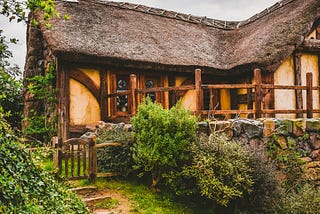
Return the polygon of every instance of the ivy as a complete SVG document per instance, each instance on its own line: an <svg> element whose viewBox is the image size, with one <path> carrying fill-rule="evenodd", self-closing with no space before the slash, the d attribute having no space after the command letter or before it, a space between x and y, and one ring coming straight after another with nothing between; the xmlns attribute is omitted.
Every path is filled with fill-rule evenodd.
<svg viewBox="0 0 320 214"><path fill-rule="evenodd" d="M56 135L56 126L57 122L56 107L57 100L56 99L56 90L54 87L56 79L55 74L55 63L51 62L47 72L44 76L38 75L28 79L30 82L28 86L29 93L32 94L34 100L38 101L43 104L43 109L41 109L39 113L37 110L33 109L30 111L31 115L29 118L24 118L24 121L28 124L23 131L24 134L28 136L29 135L35 137L38 141L49 142L52 137ZM44 112L46 114L41 114Z"/></svg>

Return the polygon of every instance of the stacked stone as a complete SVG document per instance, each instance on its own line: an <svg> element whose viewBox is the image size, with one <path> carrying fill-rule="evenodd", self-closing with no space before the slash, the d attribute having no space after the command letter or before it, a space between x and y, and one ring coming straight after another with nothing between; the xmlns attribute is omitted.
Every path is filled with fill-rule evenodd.
<svg viewBox="0 0 320 214"><path fill-rule="evenodd" d="M295 143L305 156L302 159L306 172L306 178L310 180L315 181L320 185L320 119L266 119L254 120L242 119L223 121L214 121L207 123L200 123L199 126L200 126L199 130L204 133L224 133L230 140L234 140L248 146L255 148L263 148L264 146L271 138L276 141L283 150L288 149L288 143Z"/></svg>

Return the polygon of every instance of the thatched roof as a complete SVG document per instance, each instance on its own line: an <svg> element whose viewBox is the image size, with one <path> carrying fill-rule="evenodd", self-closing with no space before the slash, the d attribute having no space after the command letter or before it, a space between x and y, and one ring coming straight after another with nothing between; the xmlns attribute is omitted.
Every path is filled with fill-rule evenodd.
<svg viewBox="0 0 320 214"><path fill-rule="evenodd" d="M61 1L55 2L56 8L61 15L69 14L71 20L56 19L52 20L53 28L49 30L45 28L41 29L47 43L56 55L72 61L83 60L101 63L108 63L145 68L167 70L190 71L197 67L202 68L206 71L223 73L228 72L248 71L257 66L265 70L274 71L302 42L304 37L311 31L315 21L320 18L320 0L286 0L280 2L249 19L241 22L228 22L183 14L134 4L93 0L79 0L79 2L69 2Z"/></svg>

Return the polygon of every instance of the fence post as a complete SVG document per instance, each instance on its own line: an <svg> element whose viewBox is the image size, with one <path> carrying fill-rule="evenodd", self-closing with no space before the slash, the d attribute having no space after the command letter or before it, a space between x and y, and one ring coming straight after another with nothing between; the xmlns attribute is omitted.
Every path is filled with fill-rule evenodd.
<svg viewBox="0 0 320 214"><path fill-rule="evenodd" d="M62 141L61 137L59 140L57 137L55 137L53 142L54 148L55 146L56 151L54 159L54 166L56 169L57 167L59 171L58 172L60 175L62 172L62 157L63 159L62 154Z"/></svg>
<svg viewBox="0 0 320 214"><path fill-rule="evenodd" d="M196 98L196 111L198 114L200 110L203 110L203 93L201 85L202 84L201 77L201 69L196 69L195 72L195 82Z"/></svg>
<svg viewBox="0 0 320 214"><path fill-rule="evenodd" d="M262 94L262 90L261 83L262 85L261 70L259 69L254 69L254 73L255 89L255 107L256 113L255 118L261 118L262 111L261 108Z"/></svg>
<svg viewBox="0 0 320 214"><path fill-rule="evenodd" d="M136 89L136 76L135 74L131 74L130 77L130 82L131 98L131 104L132 102L131 111L132 115L135 115L137 110L137 106L135 93Z"/></svg>
<svg viewBox="0 0 320 214"><path fill-rule="evenodd" d="M90 139L89 146L89 180L90 182L94 182L97 175L97 159L96 144L95 139Z"/></svg>
<svg viewBox="0 0 320 214"><path fill-rule="evenodd" d="M313 77L311 72L308 72L306 75L307 92L307 118L313 118L313 92L312 88L313 88L312 82Z"/></svg>

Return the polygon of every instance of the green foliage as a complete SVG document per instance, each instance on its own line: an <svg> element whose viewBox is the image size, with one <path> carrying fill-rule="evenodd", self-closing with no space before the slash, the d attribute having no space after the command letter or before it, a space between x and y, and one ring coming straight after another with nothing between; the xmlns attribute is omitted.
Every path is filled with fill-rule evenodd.
<svg viewBox="0 0 320 214"><path fill-rule="evenodd" d="M3 31L0 29L0 105L5 113L5 118L12 127L17 128L21 128L21 121L23 104L22 101L22 81L18 78L21 73L18 67L16 66L11 67L8 61L7 61L12 55L8 49L8 45L5 36L2 35Z"/></svg>
<svg viewBox="0 0 320 214"><path fill-rule="evenodd" d="M39 141L45 142L49 142L52 137L56 135L56 131L57 117L55 114L56 104L56 89L54 88L56 79L55 76L55 65L52 61L47 72L44 76L40 75L37 75L29 79L30 83L28 87L29 92L33 95L34 98L43 104L43 108L37 111L33 109L30 111L31 117L23 119L27 125L23 131L23 134L32 136Z"/></svg>
<svg viewBox="0 0 320 214"><path fill-rule="evenodd" d="M1 112L0 114L0 187L0 212L3 213L87 213L85 206L80 199L75 196L76 195L67 190L66 186L54 180L51 174L45 172L34 164L31 159L30 154L26 152L20 143L20 140L13 133L9 126L3 118Z"/></svg>
<svg viewBox="0 0 320 214"><path fill-rule="evenodd" d="M188 111L184 109L180 103L168 110L164 109L160 104L153 103L148 97L139 107L136 115L131 120L133 128L136 133L136 142L133 147L133 157L137 168L141 169L145 172L151 172L152 176L152 186L155 187L158 183L163 175L168 173L189 159L188 150L190 143L194 142L197 124L196 123L196 117L190 115Z"/></svg>
<svg viewBox="0 0 320 214"><path fill-rule="evenodd" d="M115 142L123 144L121 147L104 147L97 150L97 153L99 172L113 172L120 173L120 175L127 177L133 172L133 167L134 161L133 161L131 148L133 144L133 140L132 133L124 130L123 125L119 124L111 126L109 129L103 128L97 130L97 144L111 142Z"/></svg>
<svg viewBox="0 0 320 214"><path fill-rule="evenodd" d="M250 156L244 147L233 141L228 141L224 135L211 134L208 141L201 141L192 145L192 159L193 157L192 165L185 168L184 173L195 178L200 194L223 206L228 206L230 200L237 198L242 197L244 193L248 193L252 190L253 180L251 175L252 171L249 166Z"/></svg>
<svg viewBox="0 0 320 214"><path fill-rule="evenodd" d="M278 207L275 211L275 213L279 213L288 214L286 213L299 214L304 213L315 214L319 213L320 207L320 190L314 186L309 184L305 184L295 189L292 189L287 192L281 199L278 203Z"/></svg>
<svg viewBox="0 0 320 214"><path fill-rule="evenodd" d="M231 205L232 213L239 211L243 213L273 213L274 210L281 196L282 192L282 188L280 187L280 183L277 179L277 173L275 164L269 160L262 148L247 148L250 153L250 158L249 165L252 170L251 175L253 183L251 192L244 194L242 198L233 201Z"/></svg>
<svg viewBox="0 0 320 214"><path fill-rule="evenodd" d="M51 17L55 16L59 16L59 15L55 9L53 0L27 0L23 1L19 0L4 0L0 1L0 7L1 9L0 14L1 14L9 18L10 21L15 20L19 22L27 20L26 14L26 10L36 11L40 11L43 12L43 19L45 22L45 24L50 24L49 21ZM35 25L35 20L33 22Z"/></svg>
<svg viewBox="0 0 320 214"><path fill-rule="evenodd" d="M267 152L269 157L273 160L274 160L277 166L280 171L285 177L283 184L284 185L289 188L294 186L301 182L302 176L304 172L302 165L303 165L303 161L301 160L302 156L296 143L294 140L289 140L287 143L287 148L285 149L281 148L279 144L277 142L277 137L275 134L272 139L268 142L267 147Z"/></svg>

